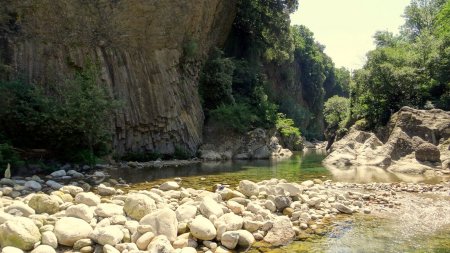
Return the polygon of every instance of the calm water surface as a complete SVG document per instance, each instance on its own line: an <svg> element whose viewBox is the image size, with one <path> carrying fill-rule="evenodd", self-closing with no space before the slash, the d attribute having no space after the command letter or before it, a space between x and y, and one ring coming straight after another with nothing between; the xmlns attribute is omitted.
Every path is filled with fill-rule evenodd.
<svg viewBox="0 0 450 253"><path fill-rule="evenodd" d="M112 170L108 172L115 178L122 178L126 181L133 184L144 184L148 186L159 184L173 178L178 177L183 179L182 184L185 187L204 188L209 189L217 184L229 184L234 187L241 180L246 179L254 181L259 181L272 178L285 179L291 182L297 182L316 178L324 180L328 179L341 182L355 182L359 183L380 182L416 182L437 183L441 179L431 176L415 176L390 173L382 169L376 168L340 169L325 168L321 163L326 156L326 152L316 151L296 153L291 159L279 160L233 161L217 162L209 162L183 167L160 168L124 169Z"/></svg>

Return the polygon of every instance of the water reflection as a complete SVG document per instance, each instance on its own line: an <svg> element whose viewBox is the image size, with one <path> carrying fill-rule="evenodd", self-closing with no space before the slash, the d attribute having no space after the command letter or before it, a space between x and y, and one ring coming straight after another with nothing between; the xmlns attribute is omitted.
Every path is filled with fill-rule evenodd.
<svg viewBox="0 0 450 253"><path fill-rule="evenodd" d="M432 184L441 182L442 178L433 174L423 174L417 175L413 174L393 173L381 168L373 166L362 166L346 168L340 168L332 166L327 166L327 168L332 175L332 179L335 181L344 182L369 183L374 182L393 182L428 183Z"/></svg>
<svg viewBox="0 0 450 253"><path fill-rule="evenodd" d="M201 185L205 187L209 181L211 185L217 183L225 183L233 185L237 184L241 179L247 179L257 181L273 178L285 179L294 182L317 178L326 179L332 179L333 181L346 182L366 183L375 182L413 182L438 183L442 179L433 175L412 175L391 173L381 168L365 166L346 168L324 167L321 163L326 155L325 151L317 150L306 150L302 153L296 153L291 159L275 160L229 161L207 162L181 167L155 168L136 168L111 170L110 173L114 178L122 178L131 183L154 182L155 184L164 179L169 179L177 177L183 178L186 182L195 182L204 177L208 182L203 182Z"/></svg>
<svg viewBox="0 0 450 253"><path fill-rule="evenodd" d="M321 162L326 155L322 152L309 152L307 153L297 153L291 159L277 160L227 161L209 162L181 167L155 168L138 168L118 169L110 170L109 172L113 178L121 178L130 183L134 183L149 182L178 177L183 178L184 181L194 181L204 177L208 179L208 182L215 183L227 183L233 185L243 179L247 179L255 181L259 181L272 178L283 178L290 181L301 181L314 178L329 178L331 175L328 170L321 165Z"/></svg>

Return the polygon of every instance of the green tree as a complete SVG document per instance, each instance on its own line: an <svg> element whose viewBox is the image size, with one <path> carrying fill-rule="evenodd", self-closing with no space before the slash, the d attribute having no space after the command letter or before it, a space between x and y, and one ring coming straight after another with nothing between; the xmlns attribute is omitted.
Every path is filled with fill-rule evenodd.
<svg viewBox="0 0 450 253"><path fill-rule="evenodd" d="M201 73L199 91L203 100L204 108L208 110L216 109L220 104L230 104L234 103L234 99L232 92L233 73L235 68L231 59L223 57L223 52L217 49L214 49L208 60L205 64Z"/></svg>
<svg viewBox="0 0 450 253"><path fill-rule="evenodd" d="M349 99L347 98L337 96L333 96L326 101L324 105L324 112L325 120L329 127L334 128L341 127L341 128L345 127L344 125L344 121L346 118L348 114L349 110Z"/></svg>
<svg viewBox="0 0 450 253"><path fill-rule="evenodd" d="M433 104L439 108L448 109L450 102L450 77L449 72L450 44L445 31L449 25L445 14L449 5L447 1L435 0L413 0L405 11L405 23L401 35L395 36L386 32L379 32L374 36L377 48L367 54L367 62L362 70L355 72L351 91L352 113L355 119L362 118L366 119L369 127L385 124L388 120L391 114L398 110L403 106L409 106L421 108L428 104Z"/></svg>
<svg viewBox="0 0 450 253"><path fill-rule="evenodd" d="M298 0L239 0L237 13L233 27L234 31L239 40L236 44L240 49L239 51L243 52L243 56L247 58L262 57L269 61L284 61L292 58L293 46L289 32L290 26L290 20L289 15L297 9L298 5Z"/></svg>
<svg viewBox="0 0 450 253"><path fill-rule="evenodd" d="M0 133L15 146L29 148L43 148L51 150L60 158L70 160L84 160L83 162L93 162L94 153L99 155L111 143L112 135L110 125L114 109L120 105L98 81L99 77L98 68L93 64L87 64L84 69L74 75L74 77L64 82L56 84L47 84L45 90L42 86L27 84L19 80L8 82L4 81L0 82Z"/></svg>
<svg viewBox="0 0 450 253"><path fill-rule="evenodd" d="M440 10L447 0L412 0L409 6L407 6L404 13L405 23L402 27L402 33L410 39L414 39L418 36L424 32L433 30L435 19Z"/></svg>

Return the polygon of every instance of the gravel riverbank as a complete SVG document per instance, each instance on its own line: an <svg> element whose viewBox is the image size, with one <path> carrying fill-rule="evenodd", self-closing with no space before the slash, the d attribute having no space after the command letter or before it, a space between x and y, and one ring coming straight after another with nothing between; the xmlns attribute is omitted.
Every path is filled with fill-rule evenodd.
<svg viewBox="0 0 450 253"><path fill-rule="evenodd" d="M323 182L319 179L300 182L289 182L277 179L265 180L257 183L242 179L236 189L219 184L215 192L186 188L181 180L169 181L151 189L127 191L125 182L110 181L102 183L106 176L99 171L90 175L77 174L73 171L60 170L43 180L36 176L24 179L0 179L1 204L0 215L0 243L5 253L20 252L44 253L61 252L103 252L107 253L158 252L218 252L245 251L257 241L267 242L273 246L285 245L306 235L323 233L323 227L337 216L359 213L366 215L395 214L406 203L404 194L426 194L432 196L449 196L450 184L446 182L434 185L403 183L374 183L366 184ZM126 190L117 189L110 182ZM65 186L63 180L69 180ZM434 206L432 201L427 206Z"/></svg>

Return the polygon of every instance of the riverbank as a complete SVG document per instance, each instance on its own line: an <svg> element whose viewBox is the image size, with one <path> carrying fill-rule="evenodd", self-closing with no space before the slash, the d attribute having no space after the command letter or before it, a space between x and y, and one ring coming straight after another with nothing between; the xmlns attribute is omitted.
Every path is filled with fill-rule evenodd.
<svg viewBox="0 0 450 253"><path fill-rule="evenodd" d="M322 236L326 233L328 225L339 217L358 214L365 216L399 214L411 195L431 195L439 198L448 196L450 189L450 182L444 182L434 185L406 183L372 183L368 184L346 183L338 183L317 179L295 183L276 179L264 180L257 183L246 180L240 181L237 188L217 185L215 192L191 188L180 179L166 182L152 188L133 190L124 182L117 182L115 187L111 187L111 181L88 189L79 181L98 180L103 176L99 171L76 181L78 185L49 185L48 181L42 184L40 189L30 187L41 181L36 176L23 180L1 179L1 202L3 207L0 213L0 243L3 247L12 246L37 253L42 252L123 252L176 252L230 252L235 249L242 250L249 248L256 242L265 242L275 246L283 245L315 235ZM56 180L63 179L74 172L58 171L51 176ZM449 202L438 202L444 213L450 211ZM441 220L442 225L450 224L448 220ZM18 190L22 187L27 189L28 193ZM12 248L5 248L4 253L21 251L6 251ZM20 196L15 196L12 192L20 192ZM433 202L425 204L433 208Z"/></svg>

